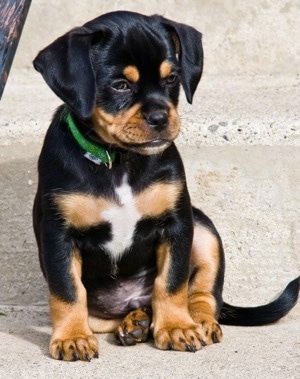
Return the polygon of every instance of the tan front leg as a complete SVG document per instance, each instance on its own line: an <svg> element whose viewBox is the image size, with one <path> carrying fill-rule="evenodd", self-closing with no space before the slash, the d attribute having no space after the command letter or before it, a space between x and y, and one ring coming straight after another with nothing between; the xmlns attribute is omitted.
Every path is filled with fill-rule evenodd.
<svg viewBox="0 0 300 379"><path fill-rule="evenodd" d="M63 301L53 295L50 296L50 309L53 326L53 332L50 343L49 350L52 358L69 361L79 360L89 361L93 358L98 357L98 342L96 338L92 333L88 324L88 317L86 291L81 281L81 262L78 257L74 257L71 266L71 275L74 281L77 297L76 302L71 304Z"/></svg>

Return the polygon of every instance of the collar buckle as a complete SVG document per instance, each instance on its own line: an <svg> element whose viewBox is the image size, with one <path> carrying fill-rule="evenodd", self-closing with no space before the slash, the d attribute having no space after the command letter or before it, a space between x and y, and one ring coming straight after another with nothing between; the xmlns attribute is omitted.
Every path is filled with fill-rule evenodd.
<svg viewBox="0 0 300 379"><path fill-rule="evenodd" d="M111 169L112 167L113 162L111 157L108 151L106 149L106 154L108 159L108 163L105 163L106 167L108 167L108 169Z"/></svg>

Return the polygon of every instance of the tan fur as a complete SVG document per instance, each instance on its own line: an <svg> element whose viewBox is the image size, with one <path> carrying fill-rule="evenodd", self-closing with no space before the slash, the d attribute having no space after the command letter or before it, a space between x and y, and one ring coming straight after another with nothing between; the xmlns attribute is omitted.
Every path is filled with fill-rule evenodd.
<svg viewBox="0 0 300 379"><path fill-rule="evenodd" d="M77 297L75 303L67 303L52 295L50 295L50 310L53 327L53 332L49 348L51 355L57 359L60 359L59 351L63 351L63 358L68 361L73 360L75 351L81 360L87 360L87 355L92 358L98 350L98 344L97 340L92 333L87 322L88 318L87 308L86 291L81 281L81 260L78 254L74 251L71 267L71 274L76 290Z"/></svg>
<svg viewBox="0 0 300 379"><path fill-rule="evenodd" d="M192 247L191 261L191 265L199 268L202 273L195 277L193 284L190 289L192 293L195 287L198 292L202 292L206 293L212 291L219 266L219 249L218 242L215 236L205 227L201 225L197 224L194 228L194 235Z"/></svg>
<svg viewBox="0 0 300 379"><path fill-rule="evenodd" d="M174 209L178 200L178 198L182 190L182 182L175 182L173 183L155 183L146 188L146 189L136 196L136 203L138 211L144 216L153 217L158 216L169 210Z"/></svg>
<svg viewBox="0 0 300 379"><path fill-rule="evenodd" d="M80 229L88 228L94 225L96 225L103 221L101 217L101 212L106 211L111 205L112 207L112 202L104 198L82 193L73 193L69 194L61 194L56 196L55 201L59 209L59 211L64 217L67 225L73 227Z"/></svg>
<svg viewBox="0 0 300 379"><path fill-rule="evenodd" d="M158 138L172 141L177 137L180 127L180 120L176 109L171 103L168 104L170 108L168 116L169 118L169 127L162 131L158 132L153 128L150 128L145 119L141 113L141 105L137 104L131 107L129 110L122 112L115 116L109 114L99 107L95 108L92 117L95 132L106 142L111 144L115 144L121 147L126 147L126 144L141 144L149 142ZM141 148L137 150L142 154L147 154L148 150Z"/></svg>
<svg viewBox="0 0 300 379"><path fill-rule="evenodd" d="M190 346L194 346L197 350L201 348L200 338L201 339L202 328L194 322L189 314L187 305L188 303L188 287L187 283L174 293L169 293L167 287L171 258L170 251L170 247L167 243L163 243L157 250L157 262L158 274L155 280L152 303L153 315L154 338L156 346L161 349L165 349L186 350L186 343Z"/></svg>
<svg viewBox="0 0 300 379"><path fill-rule="evenodd" d="M121 339L128 336L136 343L143 342L147 339L149 332L150 320L149 316L143 308L139 308L132 311L124 318L122 322L118 327L116 331L116 336ZM139 332L138 335L134 333Z"/></svg>
<svg viewBox="0 0 300 379"><path fill-rule="evenodd" d="M191 265L198 269L198 270L189 286L189 296L188 301L190 314L195 322L203 326L204 331L209 330L205 343L209 344L213 343L213 333L215 334L215 338L220 342L222 338L222 331L216 320L216 300L212 293L220 262L219 261L219 246L216 237L206 228L200 225L196 225L194 229L194 236L192 248Z"/></svg>
<svg viewBox="0 0 300 379"><path fill-rule="evenodd" d="M134 83L138 81L140 77L139 71L137 67L133 65L128 65L130 66L125 67L123 71L123 75L131 82L135 82Z"/></svg>
<svg viewBox="0 0 300 379"><path fill-rule="evenodd" d="M169 294L167 288L171 257L170 252L170 247L167 243L163 243L157 250L157 266L158 272L154 286L152 303L155 321L154 324L158 324L157 320L162 319L165 324L167 320L170 323L176 322L176 314L179 318L181 314L187 312L187 297L188 293L187 284L186 284L174 294Z"/></svg>
<svg viewBox="0 0 300 379"><path fill-rule="evenodd" d="M79 229L87 229L90 227L98 225L106 220L102 217L102 213L113 206L121 206L117 201L82 193L72 193L70 194L60 194L56 196L55 203L57 204L59 213L64 217L66 225ZM174 182L172 183L155 183L148 187L143 191L135 196L135 201L138 212L145 217L153 217L158 216L169 210L174 208L182 189L182 182Z"/></svg>
<svg viewBox="0 0 300 379"><path fill-rule="evenodd" d="M121 323L123 319L104 319L98 318L94 316L89 316L88 318L88 322L89 326L94 333L109 333L114 332Z"/></svg>
<svg viewBox="0 0 300 379"><path fill-rule="evenodd" d="M172 64L168 61L166 60L162 62L160 66L160 77L164 79L168 77L172 71Z"/></svg>

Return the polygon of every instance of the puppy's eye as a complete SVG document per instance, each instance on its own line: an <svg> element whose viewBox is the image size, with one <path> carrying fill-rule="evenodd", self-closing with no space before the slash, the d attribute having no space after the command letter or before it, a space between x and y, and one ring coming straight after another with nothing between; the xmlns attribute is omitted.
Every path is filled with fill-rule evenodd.
<svg viewBox="0 0 300 379"><path fill-rule="evenodd" d="M131 89L129 83L125 80L121 80L117 81L112 84L112 88L117 91L122 92L130 91Z"/></svg>
<svg viewBox="0 0 300 379"><path fill-rule="evenodd" d="M176 83L178 78L178 75L174 73L171 73L166 79L166 84L171 85Z"/></svg>

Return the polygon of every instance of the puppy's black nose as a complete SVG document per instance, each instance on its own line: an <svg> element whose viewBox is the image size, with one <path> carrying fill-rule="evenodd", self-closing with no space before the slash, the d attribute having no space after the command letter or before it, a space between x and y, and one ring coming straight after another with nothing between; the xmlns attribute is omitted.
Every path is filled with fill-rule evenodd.
<svg viewBox="0 0 300 379"><path fill-rule="evenodd" d="M147 115L146 116L147 124L148 122L149 126L157 130L161 130L165 129L168 125L168 116L166 112L158 111L157 112L153 112Z"/></svg>

